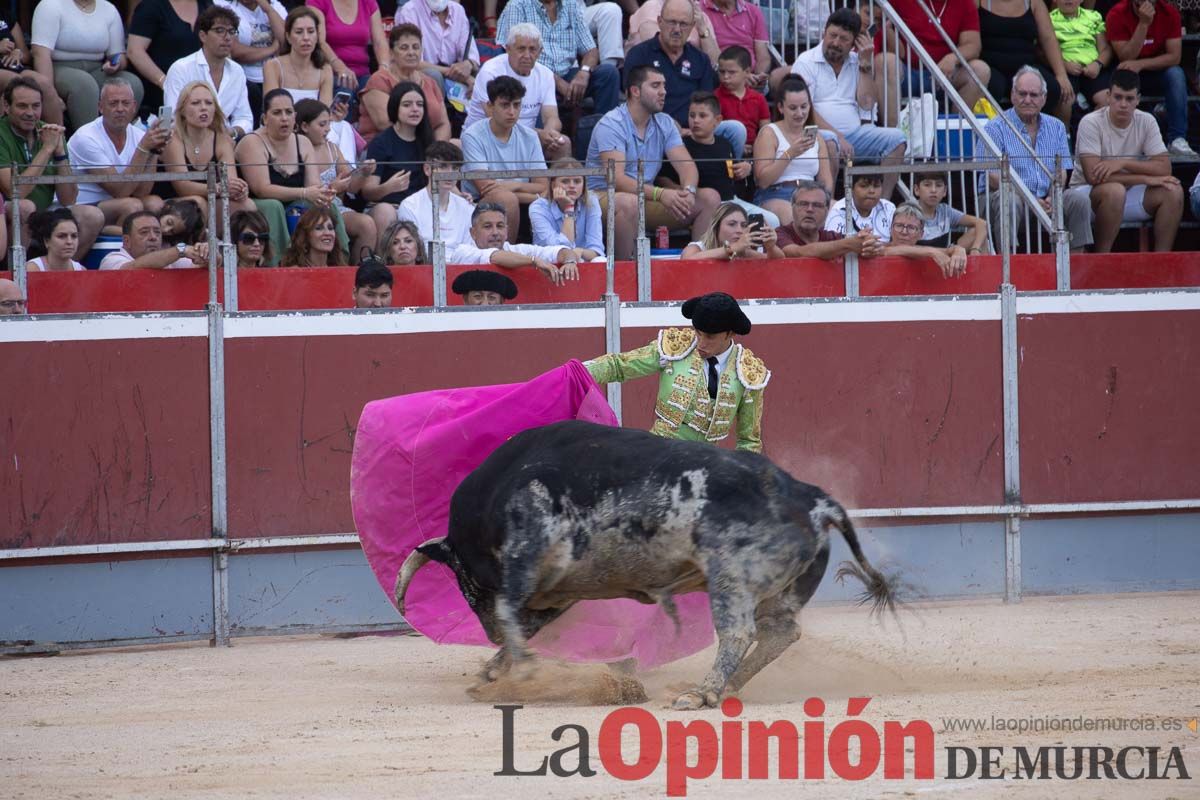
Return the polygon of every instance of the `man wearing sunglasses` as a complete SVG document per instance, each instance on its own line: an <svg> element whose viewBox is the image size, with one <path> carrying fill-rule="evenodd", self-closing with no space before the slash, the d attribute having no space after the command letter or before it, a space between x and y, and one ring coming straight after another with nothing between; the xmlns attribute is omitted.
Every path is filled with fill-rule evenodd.
<svg viewBox="0 0 1200 800"><path fill-rule="evenodd" d="M100 264L100 270L137 269L190 268L207 266L208 243L193 245L180 244L173 247L162 248L161 226L157 217L149 212L142 211L127 215L122 227L123 239L122 248L104 257Z"/></svg>

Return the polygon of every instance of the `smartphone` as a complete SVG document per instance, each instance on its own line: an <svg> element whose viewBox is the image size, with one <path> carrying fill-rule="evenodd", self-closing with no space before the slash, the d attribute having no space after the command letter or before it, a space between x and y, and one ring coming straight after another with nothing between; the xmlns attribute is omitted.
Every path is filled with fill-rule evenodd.
<svg viewBox="0 0 1200 800"><path fill-rule="evenodd" d="M760 231L765 229L765 218L763 214L758 213L754 213L747 216L749 225L754 226L755 231Z"/></svg>
<svg viewBox="0 0 1200 800"><path fill-rule="evenodd" d="M804 127L804 135L807 137L816 137L818 134L818 125L809 125Z"/></svg>
<svg viewBox="0 0 1200 800"><path fill-rule="evenodd" d="M879 26L878 23L873 23L865 29L869 36L874 37L878 31Z"/></svg>
<svg viewBox="0 0 1200 800"><path fill-rule="evenodd" d="M156 122L156 127L170 129L173 125L173 117L174 111L172 106L160 106L158 112L158 118Z"/></svg>
<svg viewBox="0 0 1200 800"><path fill-rule="evenodd" d="M349 90L345 89L340 89L335 93L334 100L334 104L341 102L349 104L352 96Z"/></svg>
<svg viewBox="0 0 1200 800"><path fill-rule="evenodd" d="M118 53L110 57L109 62L111 66L115 67L119 64L122 54Z"/></svg>

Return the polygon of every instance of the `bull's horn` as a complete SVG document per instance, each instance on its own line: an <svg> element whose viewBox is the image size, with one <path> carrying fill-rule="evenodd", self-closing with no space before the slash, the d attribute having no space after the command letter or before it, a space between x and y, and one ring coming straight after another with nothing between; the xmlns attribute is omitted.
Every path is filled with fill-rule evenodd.
<svg viewBox="0 0 1200 800"><path fill-rule="evenodd" d="M446 538L442 536L428 540L412 551L403 563L397 577L395 588L395 596L396 604L400 614L404 617L405 611L405 595L409 584L417 571L431 559L418 549L433 544L439 544Z"/></svg>

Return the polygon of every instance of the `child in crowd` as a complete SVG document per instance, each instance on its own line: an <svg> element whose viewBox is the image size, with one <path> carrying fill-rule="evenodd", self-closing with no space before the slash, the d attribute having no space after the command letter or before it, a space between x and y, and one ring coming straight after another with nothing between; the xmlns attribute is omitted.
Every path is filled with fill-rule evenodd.
<svg viewBox="0 0 1200 800"><path fill-rule="evenodd" d="M1089 8L1081 8L1081 0L1058 0L1057 7L1049 15L1054 32L1060 46L1065 69L1077 96L1083 100L1079 105L1086 110L1088 101L1096 108L1107 106L1109 99L1109 87L1113 66L1114 54L1105 36L1105 22L1100 12Z"/></svg>
<svg viewBox="0 0 1200 800"><path fill-rule="evenodd" d="M547 195L536 199L528 208L533 235L533 244L539 246L557 246L570 248L578 262L604 259L605 252L603 228L599 200L588 192L584 178L578 175L555 176L550 180ZM567 157L553 162L553 168L583 168L578 161Z"/></svg>
<svg viewBox="0 0 1200 800"><path fill-rule="evenodd" d="M770 110L764 95L748 87L748 82L751 76L751 59L749 51L743 47L735 45L722 50L718 62L719 87L714 91L720 106L718 118L730 119L742 122L746 129L746 152L750 152L759 129L770 122ZM736 154L739 158L744 154Z"/></svg>
<svg viewBox="0 0 1200 800"><path fill-rule="evenodd" d="M851 192L853 203L851 210L854 216L854 230L869 230L876 236L880 243L887 244L890 240L892 223L895 207L892 202L881 197L883 180L881 175L869 173L854 174ZM833 204L826 219L825 230L846 235L846 197Z"/></svg>
<svg viewBox="0 0 1200 800"><path fill-rule="evenodd" d="M761 214L764 218L764 227L777 228L780 223L778 215L737 197L737 183L745 180L751 174L752 166L750 162L736 158L729 140L715 136L716 127L722 122L721 105L713 92L697 91L691 95L688 116L690 136L684 137L683 142L696 166L699 174L698 187L716 190L722 202L731 202L740 206L749 214ZM658 183L669 188L679 189L674 171L665 162Z"/></svg>
<svg viewBox="0 0 1200 800"><path fill-rule="evenodd" d="M966 228L964 232L955 243L971 255L986 252L987 228L985 220L958 210L943 202L947 194L947 176L943 173L924 173L917 176L914 192L924 220L924 230L920 245L945 248L952 244L952 231Z"/></svg>
<svg viewBox="0 0 1200 800"><path fill-rule="evenodd" d="M424 189L406 197L400 205L397 213L398 219L415 223L423 241L433 244L432 183L428 179L434 169L452 169L461 167L464 155L459 147L449 142L435 141L425 152L424 176L425 184ZM439 181L438 185L440 209L439 220L439 238L445 243L448 252L458 245L471 243L470 226L474 204L460 193L455 181Z"/></svg>

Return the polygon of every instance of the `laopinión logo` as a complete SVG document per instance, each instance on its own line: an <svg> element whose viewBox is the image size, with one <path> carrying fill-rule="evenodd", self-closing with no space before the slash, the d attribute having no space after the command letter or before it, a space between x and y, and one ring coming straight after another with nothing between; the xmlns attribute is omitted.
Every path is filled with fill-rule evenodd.
<svg viewBox="0 0 1200 800"><path fill-rule="evenodd" d="M882 770L884 780L911 778L933 781L936 745L934 729L926 720L884 721L879 727L859 717L870 702L870 698L848 698L845 719L826 731L824 700L808 698L802 708L808 718L799 725L788 720L742 720L743 704L736 698L726 698L719 707L724 718L718 726L705 719L663 721L642 707L622 707L607 714L599 727L595 749L601 769L621 781L647 780L665 761L666 796L686 797L689 781L708 779L718 773L722 780L774 778L784 780L838 778L850 781L867 780ZM944 747L947 780L1011 778L1024 779L1191 779L1179 747L1013 747L1009 761L1004 747L954 747ZM502 718L502 765L495 776L593 777L599 773L592 765L592 734L582 724L562 724L552 731L550 739L561 745L535 765L516 765L516 713L523 705L495 705ZM621 743L628 727L637 735L628 760ZM911 762L906 761L906 747L912 752Z"/></svg>

